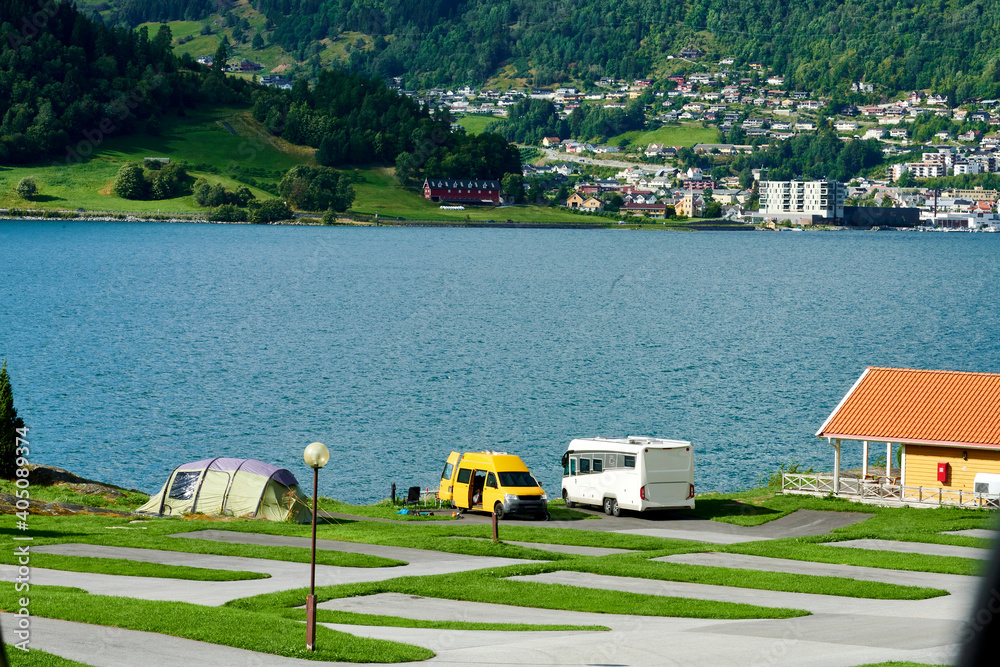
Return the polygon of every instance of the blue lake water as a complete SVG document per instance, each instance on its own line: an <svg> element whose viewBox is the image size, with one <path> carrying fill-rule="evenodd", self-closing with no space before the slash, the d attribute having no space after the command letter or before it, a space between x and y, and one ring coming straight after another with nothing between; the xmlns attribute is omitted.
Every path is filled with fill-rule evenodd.
<svg viewBox="0 0 1000 667"><path fill-rule="evenodd" d="M867 365L999 372L1000 235L892 233L669 233L557 230L337 228L115 223L0 222L0 357L7 357L19 411L31 429L32 459L125 486L154 492L178 463L214 456L253 457L288 468L307 482L301 449L315 439L331 447L331 462L320 476L321 493L352 501L371 501L388 496L390 484L434 486L449 450L503 449L521 456L551 494L559 493L559 455L573 436L653 435L695 442L698 492L746 487L790 460L829 469L833 450L813 434ZM845 465L860 465L860 454L848 450Z"/></svg>

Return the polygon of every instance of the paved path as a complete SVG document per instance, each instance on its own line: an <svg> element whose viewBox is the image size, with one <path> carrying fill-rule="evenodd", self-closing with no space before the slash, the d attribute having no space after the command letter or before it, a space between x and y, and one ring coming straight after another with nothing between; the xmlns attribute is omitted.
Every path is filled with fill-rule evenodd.
<svg viewBox="0 0 1000 667"><path fill-rule="evenodd" d="M990 529L965 529L967 530L949 531L943 531L943 534L962 536L974 537L988 539L995 539L997 536L997 531Z"/></svg>
<svg viewBox="0 0 1000 667"><path fill-rule="evenodd" d="M940 556L947 556L978 559L990 559L991 551L987 549L917 542L910 542L875 539L859 539L845 541L825 543L824 546L839 547L851 547L865 549Z"/></svg>

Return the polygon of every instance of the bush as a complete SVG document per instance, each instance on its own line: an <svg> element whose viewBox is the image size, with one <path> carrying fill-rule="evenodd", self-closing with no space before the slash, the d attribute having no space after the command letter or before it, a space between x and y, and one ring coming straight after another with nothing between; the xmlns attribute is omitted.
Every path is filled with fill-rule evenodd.
<svg viewBox="0 0 1000 667"><path fill-rule="evenodd" d="M267 224L283 220L291 219L293 215L292 211L284 201L279 199L270 199L258 202L256 201L251 203L249 214L249 222L256 224Z"/></svg>
<svg viewBox="0 0 1000 667"><path fill-rule="evenodd" d="M331 208L337 211L346 211L355 200L355 192L349 181L349 176L329 167L311 167L300 165L290 169L279 184L278 188L281 195L289 204L297 208L307 210L325 210Z"/></svg>
<svg viewBox="0 0 1000 667"><path fill-rule="evenodd" d="M223 204L218 207L209 213L207 217L208 221L223 222L244 222L248 220L248 212L244 209L232 204Z"/></svg>
<svg viewBox="0 0 1000 667"><path fill-rule="evenodd" d="M133 163L129 163L122 166L115 178L113 185L113 190L114 194L123 199L139 200L147 198L148 190L148 184L143 175L143 169L137 164Z"/></svg>
<svg viewBox="0 0 1000 667"><path fill-rule="evenodd" d="M19 197L26 200L30 199L38 193L37 183L30 177L25 177L20 180L16 186L15 190Z"/></svg>
<svg viewBox="0 0 1000 667"><path fill-rule="evenodd" d="M23 420L18 416L13 400L13 394L5 359L0 369L0 479L13 479L17 468L16 461L17 457L18 437L23 437L26 432Z"/></svg>

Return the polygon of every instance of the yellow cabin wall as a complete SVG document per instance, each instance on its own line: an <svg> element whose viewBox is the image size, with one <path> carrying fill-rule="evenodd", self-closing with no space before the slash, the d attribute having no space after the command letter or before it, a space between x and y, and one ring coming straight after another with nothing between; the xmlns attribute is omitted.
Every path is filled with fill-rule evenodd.
<svg viewBox="0 0 1000 667"><path fill-rule="evenodd" d="M907 444L905 448L905 485L911 487L940 488L973 492L974 478L977 473L989 473L1000 474L1000 451L953 448L949 447ZM947 462L951 465L948 485L937 482L937 466L938 462ZM968 460L963 460L962 455L963 451L967 452Z"/></svg>

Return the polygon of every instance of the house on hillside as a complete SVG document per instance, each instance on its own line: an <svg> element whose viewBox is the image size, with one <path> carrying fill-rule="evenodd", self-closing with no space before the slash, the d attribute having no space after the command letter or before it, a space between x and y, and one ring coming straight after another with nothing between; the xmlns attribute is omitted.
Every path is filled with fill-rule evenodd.
<svg viewBox="0 0 1000 667"><path fill-rule="evenodd" d="M467 204L498 205L501 201L501 186L499 181L480 179L426 179L423 185L424 198L436 202L451 202Z"/></svg>

